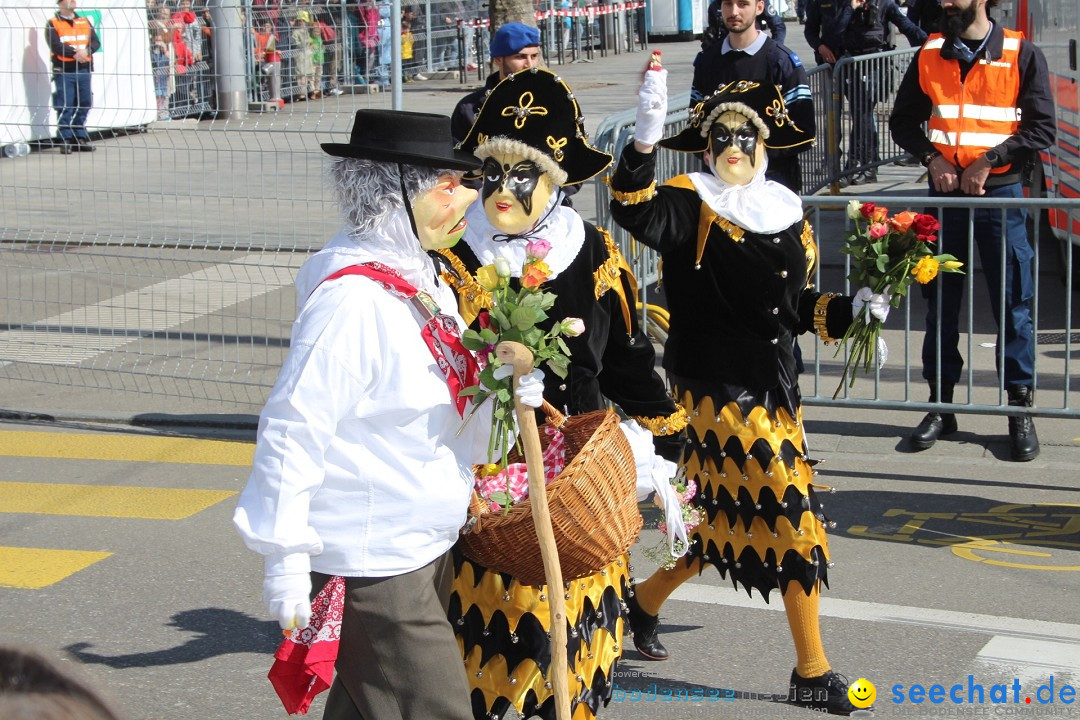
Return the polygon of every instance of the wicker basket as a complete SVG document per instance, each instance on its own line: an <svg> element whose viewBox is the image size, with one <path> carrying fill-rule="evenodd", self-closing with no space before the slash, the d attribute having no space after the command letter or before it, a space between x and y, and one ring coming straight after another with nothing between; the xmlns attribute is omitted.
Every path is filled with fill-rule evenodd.
<svg viewBox="0 0 1080 720"><path fill-rule="evenodd" d="M589 575L610 563L626 551L638 536L643 522L638 508L636 494L636 469L630 446L619 428L619 417L612 411L596 411L567 418L545 401L542 409L549 424L565 434L567 464L561 473L547 485L549 508L564 580L568 581ZM463 551L468 558L488 568L511 574L524 584L539 586L546 583L543 563L534 525L531 503L523 502L513 505L507 513L493 510L475 493L469 513L479 518L471 533L462 536ZM540 431L541 444L546 447L548 435ZM512 454L510 462L522 461Z"/></svg>

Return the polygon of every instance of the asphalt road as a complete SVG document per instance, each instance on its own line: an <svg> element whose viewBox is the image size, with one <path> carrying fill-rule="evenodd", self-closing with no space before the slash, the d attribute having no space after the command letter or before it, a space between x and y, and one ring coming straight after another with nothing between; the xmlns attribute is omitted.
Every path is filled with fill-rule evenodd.
<svg viewBox="0 0 1080 720"><path fill-rule="evenodd" d="M1060 691L1080 683L1080 530L1080 427L1065 421L1039 421L1045 449L1035 462L1020 465L1005 461L1005 418L964 416L959 435L923 453L909 453L902 438L918 418L912 413L810 407L805 414L813 454L824 459L819 481L837 487L825 510L839 525L830 538L835 567L820 609L825 645L832 666L852 679L863 677L878 686L877 716L930 718L945 715L1080 716ZM42 649L105 691L131 720L263 720L285 716L265 676L281 634L261 607L261 560L245 549L230 524L235 497L246 479L252 450L250 433L228 435L178 427L154 430L124 425L26 421L0 424L0 641ZM809 718L809 713L771 702L770 694L784 693L795 656L780 605L737 593L711 571L679 590L662 611L664 639L674 657L665 663L649 663L630 650L620 668L616 701L602 714L608 718ZM590 127L610 112L627 108L644 55L639 53L565 67L565 75L580 93ZM465 88L449 78L409 85L405 108L448 112ZM963 685L964 704L893 703L893 686ZM79 388L28 384L25 398L30 407L62 408L67 402L94 403ZM688 64L696 45L682 43L663 46L672 86L689 84ZM991 687L1020 681L1019 702L991 705ZM986 689L984 705L966 703L968 677ZM116 392L109 402L142 408L147 398ZM1052 677L1056 702L1042 705L1037 690ZM699 690L734 700L660 699L667 695L691 698ZM645 576L652 570L638 551L634 574ZM641 542L654 545L660 536L648 529ZM384 103L386 98L352 98L357 103ZM791 25L792 47L802 35Z"/></svg>

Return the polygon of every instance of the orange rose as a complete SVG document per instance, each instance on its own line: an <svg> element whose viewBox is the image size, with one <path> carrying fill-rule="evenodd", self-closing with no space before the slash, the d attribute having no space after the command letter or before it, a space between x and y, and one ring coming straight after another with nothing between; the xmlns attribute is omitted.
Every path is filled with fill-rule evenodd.
<svg viewBox="0 0 1080 720"><path fill-rule="evenodd" d="M538 287L550 277L551 273L550 267L543 261L538 260L529 263L524 267L521 279L521 283L524 288L533 289Z"/></svg>
<svg viewBox="0 0 1080 720"><path fill-rule="evenodd" d="M896 230L902 233L907 231L911 226L915 218L919 214L912 211L906 211L895 214L889 221L889 224Z"/></svg>
<svg viewBox="0 0 1080 720"><path fill-rule="evenodd" d="M872 215L870 219L874 222L884 222L888 216L888 208L880 206L875 206Z"/></svg>

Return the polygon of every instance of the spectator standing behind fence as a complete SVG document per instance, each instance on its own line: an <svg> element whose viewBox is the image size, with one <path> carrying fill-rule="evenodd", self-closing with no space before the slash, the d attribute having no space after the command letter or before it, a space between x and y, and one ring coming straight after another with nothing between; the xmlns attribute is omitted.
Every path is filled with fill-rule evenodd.
<svg viewBox="0 0 1080 720"><path fill-rule="evenodd" d="M92 87L93 55L100 47L100 41L95 30L87 18L80 16L75 12L76 0L58 0L58 10L45 27L46 40L51 54L54 89L52 100L57 116L57 136L53 142L65 155L74 151L93 151L85 123L92 105Z"/></svg>
<svg viewBox="0 0 1080 720"><path fill-rule="evenodd" d="M322 33L318 22L313 18L308 25L308 30L310 38L312 63L313 65L312 86L312 90L309 96L312 99L320 99L322 96L322 77L323 65L325 61L325 48Z"/></svg>
<svg viewBox="0 0 1080 720"><path fill-rule="evenodd" d="M281 58L277 48L277 36L273 29L273 23L270 19L262 20L262 32L254 31L255 39L254 51L257 71L260 76L267 78L268 86L269 101L282 106L284 102L282 97L281 74Z"/></svg>
<svg viewBox="0 0 1080 720"><path fill-rule="evenodd" d="M290 42L293 53L292 58L296 84L296 93L291 100L298 102L307 100L314 92L313 80L314 76L313 46L309 27L311 18L310 13L306 10L299 10L292 21L292 28L290 34Z"/></svg>
<svg viewBox="0 0 1080 720"><path fill-rule="evenodd" d="M765 0L722 0L719 11L726 32L720 41L704 50L695 59L690 101L692 108L723 85L740 80L752 80L778 86L793 121L809 138L817 135L813 101L807 75L797 54L779 42L760 31L756 20L764 14ZM768 163L766 178L780 183L797 194L801 192L801 171L798 154L810 148L810 142L791 148L768 149L767 153Z"/></svg>
<svg viewBox="0 0 1080 720"><path fill-rule="evenodd" d="M712 46L720 44L729 31L724 19L723 0L712 0L707 9L707 26L702 35L701 42L702 49L706 50ZM786 25L781 14L776 12L771 2L762 1L756 17L755 28L761 30L768 30L776 43L783 45L786 39Z"/></svg>
<svg viewBox="0 0 1080 720"><path fill-rule="evenodd" d="M151 49L151 65L154 78L155 95L158 120L166 120L170 118L168 111L168 105L170 74L170 49L165 39L165 33L161 31L154 31L152 36Z"/></svg>
<svg viewBox="0 0 1080 720"><path fill-rule="evenodd" d="M858 57L889 50L887 23L891 23L907 37L912 46L921 45L927 34L906 18L894 0L810 0L804 34L807 41L814 50L817 62L835 63L842 56ZM843 185L877 182L877 163L880 159L878 148L878 132L874 109L876 104L891 95L891 74L889 66L869 63L848 68L843 75L843 92L850 105L852 118Z"/></svg>
<svg viewBox="0 0 1080 720"><path fill-rule="evenodd" d="M1041 50L1018 33L990 19L987 12L998 0L944 0L943 34L934 34L912 60L900 86L889 126L894 140L928 167L929 197L1021 198L1023 167L1055 140L1055 114L1046 62ZM941 210L940 247L970 267L968 252L969 227L974 226L974 242L981 258L995 324L999 319L1003 291L1005 327L998 327L997 347L1004 353L998 367L1011 406L1033 406L1034 342L1031 306L1034 291L1033 252L1026 230L1027 212L1021 208L982 207L974 210L958 207ZM929 303L922 352L923 376L930 385L930 401L952 402L954 387L960 379L964 359L959 351L959 320L964 278L946 273L922 288ZM1010 451L1014 461L1030 461L1038 455L1039 443L1029 414L1009 417ZM958 429L955 414L928 413L909 438L916 449L925 449ZM1002 252L1004 256L1004 278L1000 273ZM937 366L939 332L941 367Z"/></svg>
<svg viewBox="0 0 1080 720"><path fill-rule="evenodd" d="M538 29L519 22L509 22L499 27L493 36L489 47L492 65L497 69L487 77L484 87L469 93L458 102L452 114L451 131L454 139L459 142L465 139L486 97L497 84L507 76L521 70L541 65L540 42L540 33Z"/></svg>

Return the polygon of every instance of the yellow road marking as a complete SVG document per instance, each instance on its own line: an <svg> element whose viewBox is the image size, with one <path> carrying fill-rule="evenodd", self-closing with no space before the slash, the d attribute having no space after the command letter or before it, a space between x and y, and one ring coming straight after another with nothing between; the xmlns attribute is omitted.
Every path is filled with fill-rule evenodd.
<svg viewBox="0 0 1080 720"><path fill-rule="evenodd" d="M37 589L51 585L110 556L113 553L84 551L10 547L0 547L0 587L28 589Z"/></svg>
<svg viewBox="0 0 1080 720"><path fill-rule="evenodd" d="M40 483L0 482L0 512L86 516L99 517L177 520L189 517L238 493L231 491L175 489Z"/></svg>
<svg viewBox="0 0 1080 720"><path fill-rule="evenodd" d="M103 434L74 434L49 432L3 431L0 435L0 456L119 461L248 466L252 464L254 445L249 443L196 439Z"/></svg>

